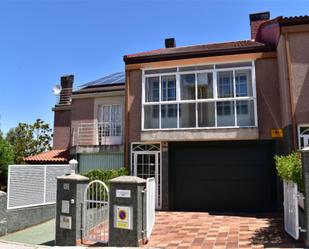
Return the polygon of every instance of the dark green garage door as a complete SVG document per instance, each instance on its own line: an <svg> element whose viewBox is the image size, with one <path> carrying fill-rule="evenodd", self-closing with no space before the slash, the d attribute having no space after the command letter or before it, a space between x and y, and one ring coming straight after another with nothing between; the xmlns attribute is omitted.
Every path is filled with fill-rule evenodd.
<svg viewBox="0 0 309 249"><path fill-rule="evenodd" d="M274 150L274 145L272 141L240 141L242 142L198 143L169 143L170 196L171 204L173 210L194 211L244 212L261 212L272 211L275 209L276 197L276 180L273 162Z"/></svg>

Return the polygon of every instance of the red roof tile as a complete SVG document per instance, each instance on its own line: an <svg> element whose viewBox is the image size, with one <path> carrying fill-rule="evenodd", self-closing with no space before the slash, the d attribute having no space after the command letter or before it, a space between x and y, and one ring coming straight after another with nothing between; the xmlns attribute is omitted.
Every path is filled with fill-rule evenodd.
<svg viewBox="0 0 309 249"><path fill-rule="evenodd" d="M164 58L169 59L175 59L188 57L196 57L211 56L229 54L234 54L246 52L265 51L270 51L276 49L270 44L266 44L251 40L242 40L240 41L234 41L228 42L207 44L188 46L169 48L165 48L143 52L128 55L124 56L124 61L127 63L135 63L142 62L142 60L155 60L153 59L163 60Z"/></svg>
<svg viewBox="0 0 309 249"><path fill-rule="evenodd" d="M31 156L24 158L24 161L27 162L56 162L60 163L61 162L65 163L68 162L69 158L69 151L67 150L51 150L46 152L45 152L32 156Z"/></svg>

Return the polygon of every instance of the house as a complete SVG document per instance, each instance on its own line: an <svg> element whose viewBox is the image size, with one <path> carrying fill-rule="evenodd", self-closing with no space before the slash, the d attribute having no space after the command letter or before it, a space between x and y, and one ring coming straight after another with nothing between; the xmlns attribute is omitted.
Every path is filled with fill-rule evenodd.
<svg viewBox="0 0 309 249"><path fill-rule="evenodd" d="M309 16L270 18L270 12L250 14L251 38L247 40L177 47L175 39L165 39L165 48L132 54L124 56L126 76L125 145L125 155L126 165L130 165L131 173L144 178L155 177L157 185L156 208L166 210L240 212L267 212L279 209L282 204L281 184L276 176L273 158L275 154L284 154L308 145L309 131L309 110L308 106L309 86Z"/></svg>
<svg viewBox="0 0 309 249"><path fill-rule="evenodd" d="M61 76L61 90L58 101L53 108L54 114L53 150L45 153L26 158L25 161L29 163L67 163L69 159L74 158L78 160L78 169L79 173L85 173L92 169L116 169L124 166L124 137L123 133L124 127L124 73L118 72L101 78L82 85L77 90L73 90L74 75Z"/></svg>

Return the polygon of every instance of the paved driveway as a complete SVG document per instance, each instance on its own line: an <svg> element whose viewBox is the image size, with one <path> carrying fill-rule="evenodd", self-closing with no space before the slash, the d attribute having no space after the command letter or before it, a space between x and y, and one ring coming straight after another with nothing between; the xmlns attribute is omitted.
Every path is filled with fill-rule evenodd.
<svg viewBox="0 0 309 249"><path fill-rule="evenodd" d="M205 213L181 212L156 212L156 223L149 242L145 247L178 248L190 248L221 249L228 248L228 249L239 248L303 248L302 243L297 242L284 233L283 228L282 219L278 214L254 216L242 215L221 215Z"/></svg>

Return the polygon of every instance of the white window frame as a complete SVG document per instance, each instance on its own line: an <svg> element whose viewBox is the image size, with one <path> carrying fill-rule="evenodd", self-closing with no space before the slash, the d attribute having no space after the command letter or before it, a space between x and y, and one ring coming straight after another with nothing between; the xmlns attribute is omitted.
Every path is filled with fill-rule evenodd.
<svg viewBox="0 0 309 249"><path fill-rule="evenodd" d="M301 135L302 137L300 129L304 127L308 127L309 129L309 124L299 124L297 128L298 136L298 146L299 150L304 149L302 148L301 147Z"/></svg>
<svg viewBox="0 0 309 249"><path fill-rule="evenodd" d="M199 129L203 130L210 129L243 128L258 128L257 100L256 95L256 82L255 65L255 61L241 60L243 61L233 61L218 63L203 64L185 65L174 67L148 68L142 69L142 91L141 130L144 131L173 130L182 130ZM197 77L195 77L195 100L181 100L180 83L180 76L186 74L209 73L209 72L213 74L213 99L198 99L197 92ZM237 123L237 110L236 101L239 100L253 100L254 110L254 125L248 126L239 126ZM236 97L235 71L240 70L244 70L247 69L251 69L252 85L252 96ZM234 96L226 98L218 98L217 93L217 72L221 71L233 71L233 78ZM234 108L235 126L218 126L217 115L217 103L222 101L234 101ZM211 127L198 127L198 103L203 103L205 102L210 102L214 103L215 126ZM185 103L195 103L196 113L196 118L195 127L187 127L183 128L179 127L179 105ZM161 128L161 104L177 104L177 128ZM172 75L176 75L176 101L161 101L161 76L168 76ZM159 102L145 102L145 82L147 77L156 77L160 76L159 91ZM159 105L159 128L155 128L145 129L144 124L144 106ZM188 66L202 66L205 65L214 65L214 68L212 69L189 71L181 71L178 69ZM240 63L243 62L251 62L251 66L236 67L216 68L216 65L222 64L233 63ZM146 74L145 76L145 71L152 70L166 69L168 68L177 68L177 72L173 72L154 74Z"/></svg>

